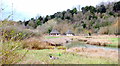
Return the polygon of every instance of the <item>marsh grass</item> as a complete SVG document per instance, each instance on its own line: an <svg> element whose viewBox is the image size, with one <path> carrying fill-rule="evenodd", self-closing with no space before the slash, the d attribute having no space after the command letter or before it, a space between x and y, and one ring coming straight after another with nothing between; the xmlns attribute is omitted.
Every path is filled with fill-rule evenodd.
<svg viewBox="0 0 120 66"><path fill-rule="evenodd" d="M50 43L42 41L41 40L40 38L28 38L30 39L23 40L22 42L23 50L24 48L31 49L54 49L55 47L50 45Z"/></svg>

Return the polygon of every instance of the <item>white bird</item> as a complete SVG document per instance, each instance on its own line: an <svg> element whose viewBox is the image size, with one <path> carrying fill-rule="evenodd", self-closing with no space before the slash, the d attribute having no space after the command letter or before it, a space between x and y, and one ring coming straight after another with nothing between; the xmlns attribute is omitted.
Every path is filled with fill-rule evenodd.
<svg viewBox="0 0 120 66"><path fill-rule="evenodd" d="M50 55L49 54L50 59L60 59L58 57L54 57Z"/></svg>

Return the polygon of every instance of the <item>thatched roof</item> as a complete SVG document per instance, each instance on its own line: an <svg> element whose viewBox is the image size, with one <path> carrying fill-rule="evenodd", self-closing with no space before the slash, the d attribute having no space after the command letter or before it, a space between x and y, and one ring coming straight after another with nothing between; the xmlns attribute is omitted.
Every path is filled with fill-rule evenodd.
<svg viewBox="0 0 120 66"><path fill-rule="evenodd" d="M53 30L49 33L60 33L56 30Z"/></svg>
<svg viewBox="0 0 120 66"><path fill-rule="evenodd" d="M70 30L69 30L65 33L68 34L75 34Z"/></svg>

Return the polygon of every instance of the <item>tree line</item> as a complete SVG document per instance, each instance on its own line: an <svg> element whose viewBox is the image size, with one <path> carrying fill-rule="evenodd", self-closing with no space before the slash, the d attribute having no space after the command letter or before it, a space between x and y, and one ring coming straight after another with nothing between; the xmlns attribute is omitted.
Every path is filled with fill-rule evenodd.
<svg viewBox="0 0 120 66"><path fill-rule="evenodd" d="M95 32L97 32L100 28L101 27L107 26L112 24L116 18L117 17L119 17L120 15L120 1L117 2L112 2L107 4L103 4L105 3L95 6L97 7L91 6L86 6L81 8L81 10L80 12L77 8L69 9L68 9L65 11L55 13L52 15L47 15L44 17L40 16L37 18L31 18L30 20L26 21L20 21L18 22L22 23L28 28L36 29L37 27L42 25L46 23L50 20L52 19L56 19L58 23L58 24L63 21L66 21L67 20L69 24L74 24L73 27L73 28L77 28L79 33L79 30L87 29L88 30L90 29L94 31Z"/></svg>

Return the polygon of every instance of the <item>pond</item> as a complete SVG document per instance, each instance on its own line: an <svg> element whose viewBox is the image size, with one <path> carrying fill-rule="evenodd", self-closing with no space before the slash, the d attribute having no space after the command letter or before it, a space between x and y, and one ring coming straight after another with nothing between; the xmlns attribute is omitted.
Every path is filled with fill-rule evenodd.
<svg viewBox="0 0 120 66"><path fill-rule="evenodd" d="M67 48L80 47L93 48L100 48L108 50L112 49L113 50L118 50L118 48L112 47L107 47L94 45L85 44L85 42L78 41L74 41L66 44L65 45ZM119 49L120 51L120 48Z"/></svg>

